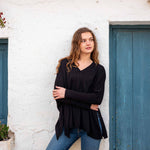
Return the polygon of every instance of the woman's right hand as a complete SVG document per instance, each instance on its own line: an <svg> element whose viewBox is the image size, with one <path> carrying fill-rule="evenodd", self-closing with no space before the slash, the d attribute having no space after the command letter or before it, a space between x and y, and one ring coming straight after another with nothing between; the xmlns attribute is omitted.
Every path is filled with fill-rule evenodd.
<svg viewBox="0 0 150 150"><path fill-rule="evenodd" d="M98 105L95 104L91 104L90 109L93 110L98 111Z"/></svg>

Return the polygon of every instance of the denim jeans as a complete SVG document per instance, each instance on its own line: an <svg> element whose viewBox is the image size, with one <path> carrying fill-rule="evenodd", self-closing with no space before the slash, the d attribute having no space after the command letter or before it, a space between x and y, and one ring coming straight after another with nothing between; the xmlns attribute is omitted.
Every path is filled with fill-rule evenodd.
<svg viewBox="0 0 150 150"><path fill-rule="evenodd" d="M69 139L66 135L65 137L64 130L63 132L57 141L56 135L55 133L51 140L46 150L69 150L69 149L76 140L81 137L81 150L99 150L99 147L101 139L95 139L87 135L87 134L84 130L75 128L70 131L70 137ZM99 117L98 116L99 126L100 124L100 129L102 129Z"/></svg>

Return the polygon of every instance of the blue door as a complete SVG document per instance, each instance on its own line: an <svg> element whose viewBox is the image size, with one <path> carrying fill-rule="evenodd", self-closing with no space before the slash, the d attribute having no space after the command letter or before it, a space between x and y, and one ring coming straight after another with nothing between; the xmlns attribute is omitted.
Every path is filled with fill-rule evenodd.
<svg viewBox="0 0 150 150"><path fill-rule="evenodd" d="M7 65L8 57L8 40L6 39L0 39L0 120L1 122L6 124L7 122L7 109L8 111L7 104L7 97L8 81L8 69Z"/></svg>
<svg viewBox="0 0 150 150"><path fill-rule="evenodd" d="M150 150L150 89L150 26L110 26L110 150Z"/></svg>

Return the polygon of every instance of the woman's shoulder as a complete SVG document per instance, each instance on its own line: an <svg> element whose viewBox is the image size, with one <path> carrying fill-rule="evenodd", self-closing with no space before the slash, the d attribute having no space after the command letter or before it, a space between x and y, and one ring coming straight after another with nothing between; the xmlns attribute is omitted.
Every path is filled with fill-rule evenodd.
<svg viewBox="0 0 150 150"><path fill-rule="evenodd" d="M101 64L96 64L97 72L99 74L106 74L105 67Z"/></svg>
<svg viewBox="0 0 150 150"><path fill-rule="evenodd" d="M66 65L68 61L68 59L67 58L63 58L59 60L60 64L60 65L65 66L66 66Z"/></svg>
<svg viewBox="0 0 150 150"><path fill-rule="evenodd" d="M68 61L68 59L66 58L62 58L61 61L61 63L66 64Z"/></svg>
<svg viewBox="0 0 150 150"><path fill-rule="evenodd" d="M96 68L101 71L105 71L105 67L101 64L97 63L99 64L95 64Z"/></svg>

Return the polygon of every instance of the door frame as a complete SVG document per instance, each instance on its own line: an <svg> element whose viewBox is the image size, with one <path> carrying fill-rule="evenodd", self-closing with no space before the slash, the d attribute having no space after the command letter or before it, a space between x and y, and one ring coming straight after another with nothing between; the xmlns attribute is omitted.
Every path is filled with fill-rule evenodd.
<svg viewBox="0 0 150 150"><path fill-rule="evenodd" d="M109 72L109 150L116 150L116 144L115 146L116 140L116 125L115 127L116 114L115 109L116 111L116 101L112 101L116 99L116 41L115 37L116 31L122 30L127 31L138 31L146 29L150 29L150 25L109 25L109 69L110 67Z"/></svg>

